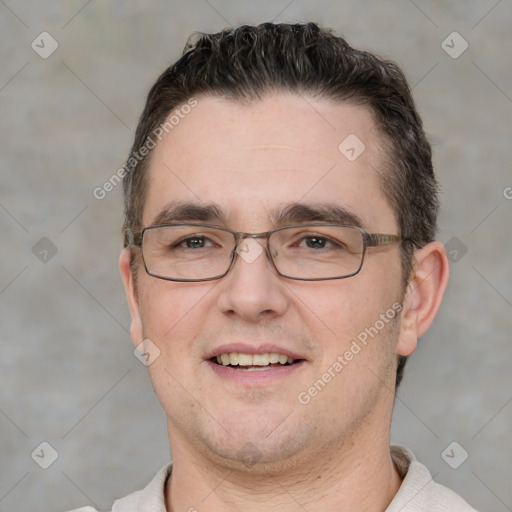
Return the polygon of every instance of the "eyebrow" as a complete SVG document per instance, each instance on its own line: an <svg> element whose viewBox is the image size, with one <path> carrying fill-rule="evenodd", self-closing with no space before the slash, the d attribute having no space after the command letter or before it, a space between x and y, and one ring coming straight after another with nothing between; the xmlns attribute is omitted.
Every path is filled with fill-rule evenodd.
<svg viewBox="0 0 512 512"><path fill-rule="evenodd" d="M317 203L311 204L291 203L284 206L270 210L269 215L271 222L277 226L313 222L320 222L349 225L363 228L363 222L359 216L347 208L335 203ZM227 226L227 216L221 207L215 203L203 204L188 202L171 202L154 217L150 225L167 224L177 222L194 222L217 223Z"/></svg>
<svg viewBox="0 0 512 512"><path fill-rule="evenodd" d="M224 217L222 210L218 205L213 204L201 204L189 202L171 202L153 218L151 225L166 224L176 222L220 222Z"/></svg>
<svg viewBox="0 0 512 512"><path fill-rule="evenodd" d="M349 225L359 227L363 227L362 219L356 214L347 208L335 203L306 204L300 203L292 203L280 209L275 209L270 212L270 216L274 224L280 225L311 222L320 222Z"/></svg>

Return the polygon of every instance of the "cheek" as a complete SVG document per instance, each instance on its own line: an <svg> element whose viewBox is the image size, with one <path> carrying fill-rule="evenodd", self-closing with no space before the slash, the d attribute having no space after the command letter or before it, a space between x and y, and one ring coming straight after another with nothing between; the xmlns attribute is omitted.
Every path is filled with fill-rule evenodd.
<svg viewBox="0 0 512 512"><path fill-rule="evenodd" d="M351 278L321 282L314 287L310 284L294 291L300 300L296 303L302 312L300 317L308 319L310 329L319 343L323 346L325 358L332 358L346 350L358 336L365 341L365 333L368 339L385 337L386 343L381 343L380 348L389 351L393 342L392 327L397 323L398 309L401 301L400 284L400 265L387 266L377 257L372 262L366 261L367 267L359 274ZM387 268L386 273L381 270Z"/></svg>
<svg viewBox="0 0 512 512"><path fill-rule="evenodd" d="M351 334L359 327L375 316L374 312L379 310L379 303L382 298L371 292L366 283L356 276L346 279L320 282L314 285L310 284L300 289L295 288L294 293L297 298L296 305L302 312L301 317L308 318L312 326L312 332L319 333L327 331L337 339L344 334Z"/></svg>
<svg viewBox="0 0 512 512"><path fill-rule="evenodd" d="M143 288L140 293L141 315L143 331L144 336L158 343L164 349L171 345L177 345L178 350L189 346L200 330L207 310L211 307L210 300L210 293L215 285L211 283L184 284L154 279Z"/></svg>

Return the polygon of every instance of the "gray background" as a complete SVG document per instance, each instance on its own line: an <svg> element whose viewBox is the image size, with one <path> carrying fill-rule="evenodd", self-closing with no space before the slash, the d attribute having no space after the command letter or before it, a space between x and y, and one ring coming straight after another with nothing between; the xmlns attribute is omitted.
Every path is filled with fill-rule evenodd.
<svg viewBox="0 0 512 512"><path fill-rule="evenodd" d="M1 181L0 194L0 335L1 359L0 437L1 441L0 511L51 511L89 504L108 510L113 499L144 486L169 457L164 417L153 394L143 365L134 356L128 334L129 318L117 265L121 241L121 186L99 201L91 194L124 163L147 91L160 72L181 53L186 37L194 31L217 31L230 24L314 20L338 30L355 46L377 51L398 61L408 76L433 145L443 200L439 237L451 250L451 281L440 314L410 361L397 399L392 433L393 441L409 446L441 482L455 489L480 510L502 512L512 509L511 468L512 387L511 383L512 247L510 224L512 212L512 177L510 159L512 107L512 1L497 1L290 1L216 0L107 2L78 0L47 2L0 0L0 86ZM30 46L42 31L48 31L60 46L48 59L42 59ZM43 440L53 445L59 456L45 471L30 456ZM455 30L469 43L469 48L455 60L440 45ZM460 461L465 449L470 457L457 469L452 469L440 455L453 440L460 444L450 453L452 465ZM461 42L446 41L458 51Z"/></svg>

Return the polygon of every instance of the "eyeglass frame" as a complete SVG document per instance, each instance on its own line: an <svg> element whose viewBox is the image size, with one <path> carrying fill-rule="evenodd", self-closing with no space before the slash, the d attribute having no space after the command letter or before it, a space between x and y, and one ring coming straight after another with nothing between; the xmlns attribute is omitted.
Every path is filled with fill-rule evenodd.
<svg viewBox="0 0 512 512"><path fill-rule="evenodd" d="M280 277L302 281L320 281L349 278L355 276L361 271L364 261L367 247L377 247L399 242L414 242L409 238L391 234L369 233L359 226L331 223L324 223L320 222L282 226L269 231L258 233L237 232L226 227L210 224L179 222L150 225L135 233L129 228L124 230L126 248L139 247L141 250L142 260L147 274L159 279L176 282L198 282L218 280L226 276L233 266L238 254L237 250L242 240L250 238L255 239L262 238L266 239L265 253ZM279 231L292 228L309 227L345 227L357 230L362 234L363 245L360 264L357 270L347 275L330 277L314 278L307 278L291 277L279 271L270 250L269 239L272 234ZM148 269L144 256L143 244L144 232L154 229L175 226L194 226L221 230L233 234L235 245L231 254L231 260L227 269L224 273L213 277L197 279L177 278L166 277L152 273Z"/></svg>

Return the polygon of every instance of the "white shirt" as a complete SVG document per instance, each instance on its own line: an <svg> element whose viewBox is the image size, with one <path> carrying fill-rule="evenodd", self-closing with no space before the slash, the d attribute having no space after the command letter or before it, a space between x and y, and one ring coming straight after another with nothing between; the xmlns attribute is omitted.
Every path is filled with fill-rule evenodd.
<svg viewBox="0 0 512 512"><path fill-rule="evenodd" d="M459 496L448 488L434 482L428 469L422 464L418 462L412 452L403 446L391 446L391 454L394 461L403 478L403 482L397 493L385 512L478 512ZM143 489L115 501L111 512L166 512L165 501L165 490L167 481L171 473L172 464L168 464L160 470L150 483ZM85 507L69 512L99 512L91 507Z"/></svg>

